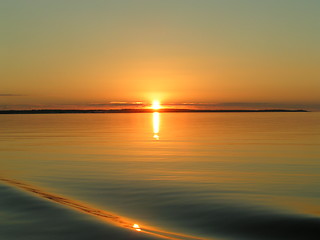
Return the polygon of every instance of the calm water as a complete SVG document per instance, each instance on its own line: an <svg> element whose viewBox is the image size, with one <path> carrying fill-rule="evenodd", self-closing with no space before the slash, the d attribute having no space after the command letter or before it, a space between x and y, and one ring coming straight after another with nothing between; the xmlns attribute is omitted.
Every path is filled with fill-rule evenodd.
<svg viewBox="0 0 320 240"><path fill-rule="evenodd" d="M163 239L164 235L177 239L252 239L256 240L297 239L317 239L320 234L320 113L172 113L136 114L125 114L0 115L0 230L0 239L10 240L103 239ZM104 211L111 215L110 219L87 213L66 205L65 201L75 201L97 211ZM139 232L114 222L114 216L124 217L128 223L138 223L143 231ZM68 200L50 202L51 194ZM21 183L29 185L29 190L21 190ZM19 185L7 182L12 180L19 181ZM38 190L42 193L30 193Z"/></svg>

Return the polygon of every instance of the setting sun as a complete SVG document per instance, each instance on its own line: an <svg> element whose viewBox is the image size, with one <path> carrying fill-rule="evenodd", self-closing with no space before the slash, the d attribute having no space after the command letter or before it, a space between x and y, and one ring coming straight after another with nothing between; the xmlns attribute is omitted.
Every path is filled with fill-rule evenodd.
<svg viewBox="0 0 320 240"><path fill-rule="evenodd" d="M160 102L156 100L154 102L153 100L152 107L151 108L155 110L157 110L161 108Z"/></svg>

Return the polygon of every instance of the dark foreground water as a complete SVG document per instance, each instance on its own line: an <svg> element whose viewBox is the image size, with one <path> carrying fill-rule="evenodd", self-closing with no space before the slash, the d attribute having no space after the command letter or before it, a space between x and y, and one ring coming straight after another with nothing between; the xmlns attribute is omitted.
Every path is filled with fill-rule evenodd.
<svg viewBox="0 0 320 240"><path fill-rule="evenodd" d="M107 239L117 240L171 239L233 239L237 240L320 239L320 113L167 113L137 114L0 115L0 239L8 240ZM141 231L133 229L132 224L139 224Z"/></svg>

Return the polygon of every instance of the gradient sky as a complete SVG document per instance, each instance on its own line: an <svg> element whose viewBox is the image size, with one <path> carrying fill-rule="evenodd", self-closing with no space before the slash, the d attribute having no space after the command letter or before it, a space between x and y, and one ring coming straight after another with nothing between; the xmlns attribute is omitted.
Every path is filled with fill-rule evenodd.
<svg viewBox="0 0 320 240"><path fill-rule="evenodd" d="M219 106L284 107L292 107L320 108L320 0L314 0L85 0L0 0L0 109L12 109L29 107L104 106L111 102L150 102L156 98L163 103L182 103L186 102L215 104Z"/></svg>

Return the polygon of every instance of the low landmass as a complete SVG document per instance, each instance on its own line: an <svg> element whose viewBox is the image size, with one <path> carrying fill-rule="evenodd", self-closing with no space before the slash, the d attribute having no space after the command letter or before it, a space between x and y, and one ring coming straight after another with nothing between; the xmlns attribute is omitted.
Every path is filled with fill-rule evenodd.
<svg viewBox="0 0 320 240"><path fill-rule="evenodd" d="M162 112L164 113L173 112L177 113L182 112L218 112L216 113L223 112L278 112L309 112L308 110L298 109L299 110L283 109L273 109L251 110L220 110L186 109L161 109L157 110L151 109L119 109L97 110L90 110L68 109L38 109L36 110L0 110L0 114L72 114L95 113L145 113Z"/></svg>

